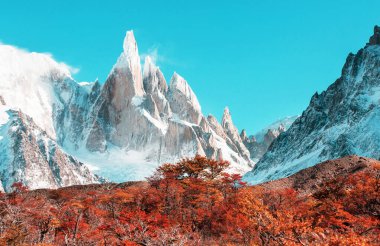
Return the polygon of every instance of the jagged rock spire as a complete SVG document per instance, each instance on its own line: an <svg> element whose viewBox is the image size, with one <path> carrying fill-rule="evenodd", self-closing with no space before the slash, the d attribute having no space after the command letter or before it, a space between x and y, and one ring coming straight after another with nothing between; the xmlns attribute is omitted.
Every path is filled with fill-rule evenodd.
<svg viewBox="0 0 380 246"><path fill-rule="evenodd" d="M370 45L380 45L380 27L376 25L374 28L374 34L370 37L369 42Z"/></svg>
<svg viewBox="0 0 380 246"><path fill-rule="evenodd" d="M154 64L150 56L146 56L145 58L143 72L143 81L144 89L147 93L151 93L156 90L160 91L163 95L166 93L168 88L167 85L166 81L162 73L158 67Z"/></svg>
<svg viewBox="0 0 380 246"><path fill-rule="evenodd" d="M133 83L133 88L134 94L141 97L144 93L142 78L140 58L138 51L138 47L134 36L133 31L127 31L126 35L124 39L123 47L123 51L119 57L117 62L112 70L111 75L117 73L115 74L122 73L126 78L126 83Z"/></svg>
<svg viewBox="0 0 380 246"><path fill-rule="evenodd" d="M134 55L138 55L138 50L137 43L134 36L133 30L131 30L126 32L126 35L124 39L123 46L123 51L127 54Z"/></svg>
<svg viewBox="0 0 380 246"><path fill-rule="evenodd" d="M201 107L199 102L196 96L191 88L185 79L175 72L172 77L169 87L168 94L168 99L173 112L177 114L182 118L192 123L198 124L200 122L202 114L201 111Z"/></svg>
<svg viewBox="0 0 380 246"><path fill-rule="evenodd" d="M233 123L231 115L228 107L225 107L224 112L222 119L222 126L227 136L228 136L238 149L241 154L242 152L243 157L248 160L250 155L248 150L244 144L235 125Z"/></svg>
<svg viewBox="0 0 380 246"><path fill-rule="evenodd" d="M248 137L245 129L243 129L240 135L241 138L243 142L248 140Z"/></svg>
<svg viewBox="0 0 380 246"><path fill-rule="evenodd" d="M225 107L222 119L222 126L225 128L227 124L231 122L232 121L229 109L228 107Z"/></svg>

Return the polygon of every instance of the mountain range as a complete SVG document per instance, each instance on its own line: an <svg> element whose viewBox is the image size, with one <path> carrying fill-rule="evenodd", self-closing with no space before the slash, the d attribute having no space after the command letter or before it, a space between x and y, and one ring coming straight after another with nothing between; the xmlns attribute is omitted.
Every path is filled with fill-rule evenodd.
<svg viewBox="0 0 380 246"><path fill-rule="evenodd" d="M178 74L174 72L169 84L158 67L153 63L151 57L146 57L142 67L137 45L132 31L128 31L125 37L122 51L104 84L97 82L77 82L71 77L71 68L64 64L56 62L50 55L24 51L8 45L0 45L0 111L1 153L0 178L3 190L9 190L13 182L21 182L32 188L58 187L76 184L83 184L103 181L98 175L112 181L140 180L150 175L162 163L175 161L187 156L204 155L210 158L227 160L231 162L231 172L245 173L251 169L254 163L250 158L250 152L244 144L227 108L220 123L213 115L203 116L199 101L187 81Z"/></svg>
<svg viewBox="0 0 380 246"><path fill-rule="evenodd" d="M26 51L7 45L0 44L0 190L9 191L13 182L21 182L33 189L40 188L54 188L77 184L99 183L107 181L119 182L142 180L151 175L161 163L177 161L181 158L202 155L214 159L222 159L231 162L229 172L245 174L244 179L253 184L286 177L320 162L353 154L380 159L380 153L380 54L380 28L376 26L368 44L356 54L349 54L340 77L325 91L313 96L307 109L299 116L285 118L249 137L244 129L240 133L234 124L229 109L225 108L221 122L211 115L203 115L200 103L187 81L175 71L168 84L163 74L150 57L146 57L142 65L133 31L126 32L122 51L104 83L96 82L78 82L73 79L70 67L53 59L50 55Z"/></svg>

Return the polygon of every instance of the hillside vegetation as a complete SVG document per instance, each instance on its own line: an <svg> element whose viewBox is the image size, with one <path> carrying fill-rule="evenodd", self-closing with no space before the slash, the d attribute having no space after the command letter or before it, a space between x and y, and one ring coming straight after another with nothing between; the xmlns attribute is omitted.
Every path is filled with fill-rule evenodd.
<svg viewBox="0 0 380 246"><path fill-rule="evenodd" d="M223 171L228 167L229 162L210 160L199 155L192 159L185 159L175 164L166 164L157 169L147 182L133 182L118 184L113 183L97 185L75 186L53 190L39 190L29 191L20 183L14 183L12 193L0 194L0 245L21 245L25 244L44 245L318 245L322 244L337 245L372 245L380 244L380 167L379 162L374 161L362 168L324 179L324 183L306 192L286 184L291 182L283 181L282 186L264 185L251 187L242 182L240 175L227 174ZM309 175L308 180L312 180L313 175ZM368 159L357 159L363 162ZM327 169L329 164L324 164Z"/></svg>

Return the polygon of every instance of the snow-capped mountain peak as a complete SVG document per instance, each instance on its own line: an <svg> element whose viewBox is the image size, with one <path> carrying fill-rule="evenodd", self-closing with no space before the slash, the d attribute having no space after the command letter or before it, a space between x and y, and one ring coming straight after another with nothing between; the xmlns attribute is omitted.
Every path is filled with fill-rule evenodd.
<svg viewBox="0 0 380 246"><path fill-rule="evenodd" d="M160 92L160 97L162 97L167 93L168 87L165 79L162 73L158 67L153 63L153 61L150 56L146 56L145 58L143 72L143 80L144 90L148 93L152 93L156 90Z"/></svg>
<svg viewBox="0 0 380 246"><path fill-rule="evenodd" d="M129 30L128 32L127 30L124 40L123 45L123 49L124 53L128 54L132 56L134 56L132 55L138 56L138 50L137 43L134 36L133 30Z"/></svg>
<svg viewBox="0 0 380 246"><path fill-rule="evenodd" d="M201 107L199 102L195 94L191 88L186 80L177 73L175 71L171 79L168 91L168 99L170 103L173 112L179 115L188 121L195 124L199 123L201 119Z"/></svg>
<svg viewBox="0 0 380 246"><path fill-rule="evenodd" d="M32 117L36 124L45 130L52 138L56 138L56 133L54 127L54 123L52 119L54 112L53 103L58 107L61 102L57 100L54 90L55 85L62 81L66 81L68 87L72 86L72 80L70 71L73 68L63 63L59 63L54 60L51 55L25 51L12 46L0 44L0 94L8 106L16 110L20 110ZM26 92L28 96L23 96ZM66 96L61 99L67 99Z"/></svg>
<svg viewBox="0 0 380 246"><path fill-rule="evenodd" d="M144 62L143 74L143 78L145 78L152 75L153 74L155 74L157 69L158 69L156 65L153 62L151 57L150 56L146 56Z"/></svg>
<svg viewBox="0 0 380 246"><path fill-rule="evenodd" d="M97 166L97 173L113 180L122 181L121 174L125 176L125 180L140 180L151 174L155 167L164 162L172 162L185 157L189 157L198 154L206 155L211 158L223 158L232 162L232 169L243 173L248 169L250 164L249 155L241 152L232 142L212 131L209 123L202 114L200 104L193 90L185 79L175 72L168 87L161 71L154 63L150 57L146 57L142 74L144 94L136 92L135 77L142 72L134 71L128 66L116 67L110 74L101 90L88 119L89 124L83 132L85 144L78 144L85 146L81 160L91 162L91 166ZM125 171L114 173L102 163L115 163L109 156L118 156L118 165L125 166ZM133 48L134 40L127 35L128 45ZM129 59L127 53L123 52L118 62L125 57ZM131 154L139 156L139 161L130 158ZM93 160L92 155L98 156L99 161ZM136 73L134 77L129 75ZM131 62L127 60L127 65Z"/></svg>
<svg viewBox="0 0 380 246"><path fill-rule="evenodd" d="M225 107L224 112L222 118L222 125L224 128L228 128L232 121L232 120L229 108L227 107Z"/></svg>
<svg viewBox="0 0 380 246"><path fill-rule="evenodd" d="M27 181L27 185L34 188L49 186L53 187L102 181L85 169L88 167L97 174L116 182L132 180L142 180L153 173L156 167L165 162L175 162L182 158L200 154L212 158L231 161L230 171L244 173L250 169L251 164L248 151L244 146L229 114L227 127L223 128L215 118L206 119L201 110L201 106L194 92L187 81L175 72L168 87L163 74L149 57L145 58L143 72L141 67L137 44L132 31L128 31L124 40L123 49L104 84L97 82L77 82L72 79L69 67L54 61L50 56L14 50L0 46L0 103L11 107L23 117L17 118L16 112L11 115L21 127L24 120L30 122L30 130L9 134L9 124L0 125L0 144L10 157L14 150L9 143L12 139L21 139L28 150L24 150L22 146L17 146L25 158L19 160L28 162L36 170L31 173L10 158L3 158L0 164L0 170L16 170L21 175L14 175L5 171L0 174L0 180L6 188L14 181ZM5 116L0 121L8 122ZM34 161L33 156L39 156L38 160ZM38 66L32 66L33 62L37 62ZM48 164L57 163L50 168ZM52 154L46 155L48 149ZM39 186L37 182L45 182ZM81 165L77 159L86 165Z"/></svg>
<svg viewBox="0 0 380 246"><path fill-rule="evenodd" d="M252 183L259 183L288 176L300 170L314 165L325 160L334 159L348 155L358 155L378 159L380 158L380 130L379 126L380 116L380 55L379 28L375 26L373 35L367 45L355 54L349 54L347 58L340 77L323 92L314 94L308 107L286 132L280 135L273 143L252 171L245 175L245 179Z"/></svg>
<svg viewBox="0 0 380 246"><path fill-rule="evenodd" d="M122 79L127 81L126 82L133 84L133 89L134 93L138 96L143 96L144 92L142 80L141 66L137 43L134 36L133 31L127 31L126 35L124 39L123 47L123 51L119 57L116 64L110 74L118 74L126 78Z"/></svg>

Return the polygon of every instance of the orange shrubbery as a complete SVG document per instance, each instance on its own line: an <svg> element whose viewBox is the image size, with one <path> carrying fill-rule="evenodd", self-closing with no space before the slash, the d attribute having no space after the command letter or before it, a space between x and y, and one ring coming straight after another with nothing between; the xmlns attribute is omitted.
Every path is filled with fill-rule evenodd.
<svg viewBox="0 0 380 246"><path fill-rule="evenodd" d="M293 189L268 190L260 186L250 187L241 181L241 175L231 175L224 172L228 166L228 162L209 160L199 155L192 159L186 159L176 164L166 164L157 169L156 173L146 181L121 185L109 184L71 187L57 190L28 191L19 183L14 185L15 192L0 196L0 245L10 245L31 244L50 245L235 245L274 245L305 245L316 244L348 245L379 244L380 188L380 177L378 173L356 173L347 178L337 178L327 184L312 196L301 196Z"/></svg>

